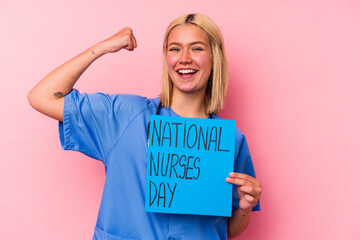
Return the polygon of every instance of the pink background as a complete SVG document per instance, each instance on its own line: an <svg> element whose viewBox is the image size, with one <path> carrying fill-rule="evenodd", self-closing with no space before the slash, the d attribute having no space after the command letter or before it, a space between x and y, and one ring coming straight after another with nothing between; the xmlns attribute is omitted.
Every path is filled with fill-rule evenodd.
<svg viewBox="0 0 360 240"><path fill-rule="evenodd" d="M160 90L161 47L164 31L171 20L183 13L201 12L211 17L221 28L225 39L230 67L230 84L227 106L221 116L237 120L237 125L247 137L258 177L263 182L262 211L253 215L249 227L239 239L293 240L314 239L359 239L359 194L360 147L357 137L360 133L360 2L356 0L268 1L196 1L192 0L174 1L76 1L42 0L24 1L0 0L0 62L1 66L0 109L0 148L1 154L0 169L0 239L91 239L101 198L105 176L102 164L79 153L63 151L58 140L57 122L43 116L31 109L26 97L28 91L51 70L87 48L127 26L132 27L138 42L137 51L108 55L93 64L75 86L83 92L132 93L152 97L156 97Z"/></svg>

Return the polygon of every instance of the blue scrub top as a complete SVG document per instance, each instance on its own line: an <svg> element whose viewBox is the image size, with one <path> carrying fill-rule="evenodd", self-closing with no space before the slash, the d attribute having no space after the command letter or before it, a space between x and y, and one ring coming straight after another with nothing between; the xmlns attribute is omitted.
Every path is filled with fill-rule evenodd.
<svg viewBox="0 0 360 240"><path fill-rule="evenodd" d="M147 127L150 120L150 115L155 115L160 98L149 99L140 96L124 94L107 95L102 93L90 94L80 93L75 89L65 96L65 101L63 117L63 122L59 122L59 132L62 149L78 151L103 162L106 173L106 180L93 239L120 240L167 239L198 240L227 239L227 231L228 217L194 215L157 213L145 212L145 200L147 157ZM237 128L236 133L235 160L234 171L244 173L255 177L255 172L245 137ZM161 107L160 115L173 116L179 116L170 108ZM234 185L233 190L233 210L238 209L239 199ZM252 211L260 210L259 203ZM213 119L219 119L218 115L213 115Z"/></svg>

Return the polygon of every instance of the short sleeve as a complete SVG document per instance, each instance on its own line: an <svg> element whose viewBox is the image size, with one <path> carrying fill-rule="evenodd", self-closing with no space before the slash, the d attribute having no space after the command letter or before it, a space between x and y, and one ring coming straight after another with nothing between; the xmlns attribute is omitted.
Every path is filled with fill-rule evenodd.
<svg viewBox="0 0 360 240"><path fill-rule="evenodd" d="M241 131L238 131L236 135L237 139L236 148L238 151L235 159L234 170L236 172L243 173L249 175L253 177L256 177L254 167L248 146L245 136L242 133L238 134ZM234 184L233 189L233 205L232 207L233 211L239 207L239 200L240 200L236 191L236 187ZM257 205L253 207L252 211L260 211L260 200Z"/></svg>
<svg viewBox="0 0 360 240"><path fill-rule="evenodd" d="M78 151L98 160L104 161L109 151L126 128L134 115L139 109L142 102L146 102L146 98L134 95L118 94L110 95L102 93L89 94L85 93L80 94L78 90L74 89L69 93L65 97L63 116L63 122L59 122L59 134L61 145L64 150L71 150Z"/></svg>

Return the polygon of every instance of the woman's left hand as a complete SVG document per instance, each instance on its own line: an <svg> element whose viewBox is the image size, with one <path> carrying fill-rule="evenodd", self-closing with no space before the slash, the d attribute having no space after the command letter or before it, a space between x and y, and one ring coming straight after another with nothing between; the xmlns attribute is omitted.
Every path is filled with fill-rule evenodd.
<svg viewBox="0 0 360 240"><path fill-rule="evenodd" d="M257 205L258 201L259 201L262 190L261 187L261 182L255 178L245 174L233 172L228 175L230 176L226 178L227 183L231 183L237 185L237 193L240 199L239 203L239 207L241 211L247 212L251 212L252 208Z"/></svg>

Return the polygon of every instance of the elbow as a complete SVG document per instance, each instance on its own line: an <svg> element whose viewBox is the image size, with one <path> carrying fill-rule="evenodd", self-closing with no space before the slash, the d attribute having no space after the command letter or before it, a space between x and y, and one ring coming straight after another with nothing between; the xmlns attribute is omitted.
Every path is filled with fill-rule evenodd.
<svg viewBox="0 0 360 240"><path fill-rule="evenodd" d="M27 95L27 98L29 103L31 107L37 110L39 106L38 100L38 96L37 98L36 94L33 89L29 91Z"/></svg>
<svg viewBox="0 0 360 240"><path fill-rule="evenodd" d="M31 106L31 107L35 108L35 101L34 97L33 90L30 90L27 95L27 97L28 101Z"/></svg>
<svg viewBox="0 0 360 240"><path fill-rule="evenodd" d="M33 89L32 88L27 95L28 101L32 108L33 108L37 111L47 116L60 121L63 121L63 119L64 97L54 100L41 93L41 90L39 91Z"/></svg>
<svg viewBox="0 0 360 240"><path fill-rule="evenodd" d="M27 97L28 101L31 107L36 110L40 112L42 112L41 109L46 103L47 99L45 99L43 95L38 93L40 92L35 89L32 89L28 92Z"/></svg>

